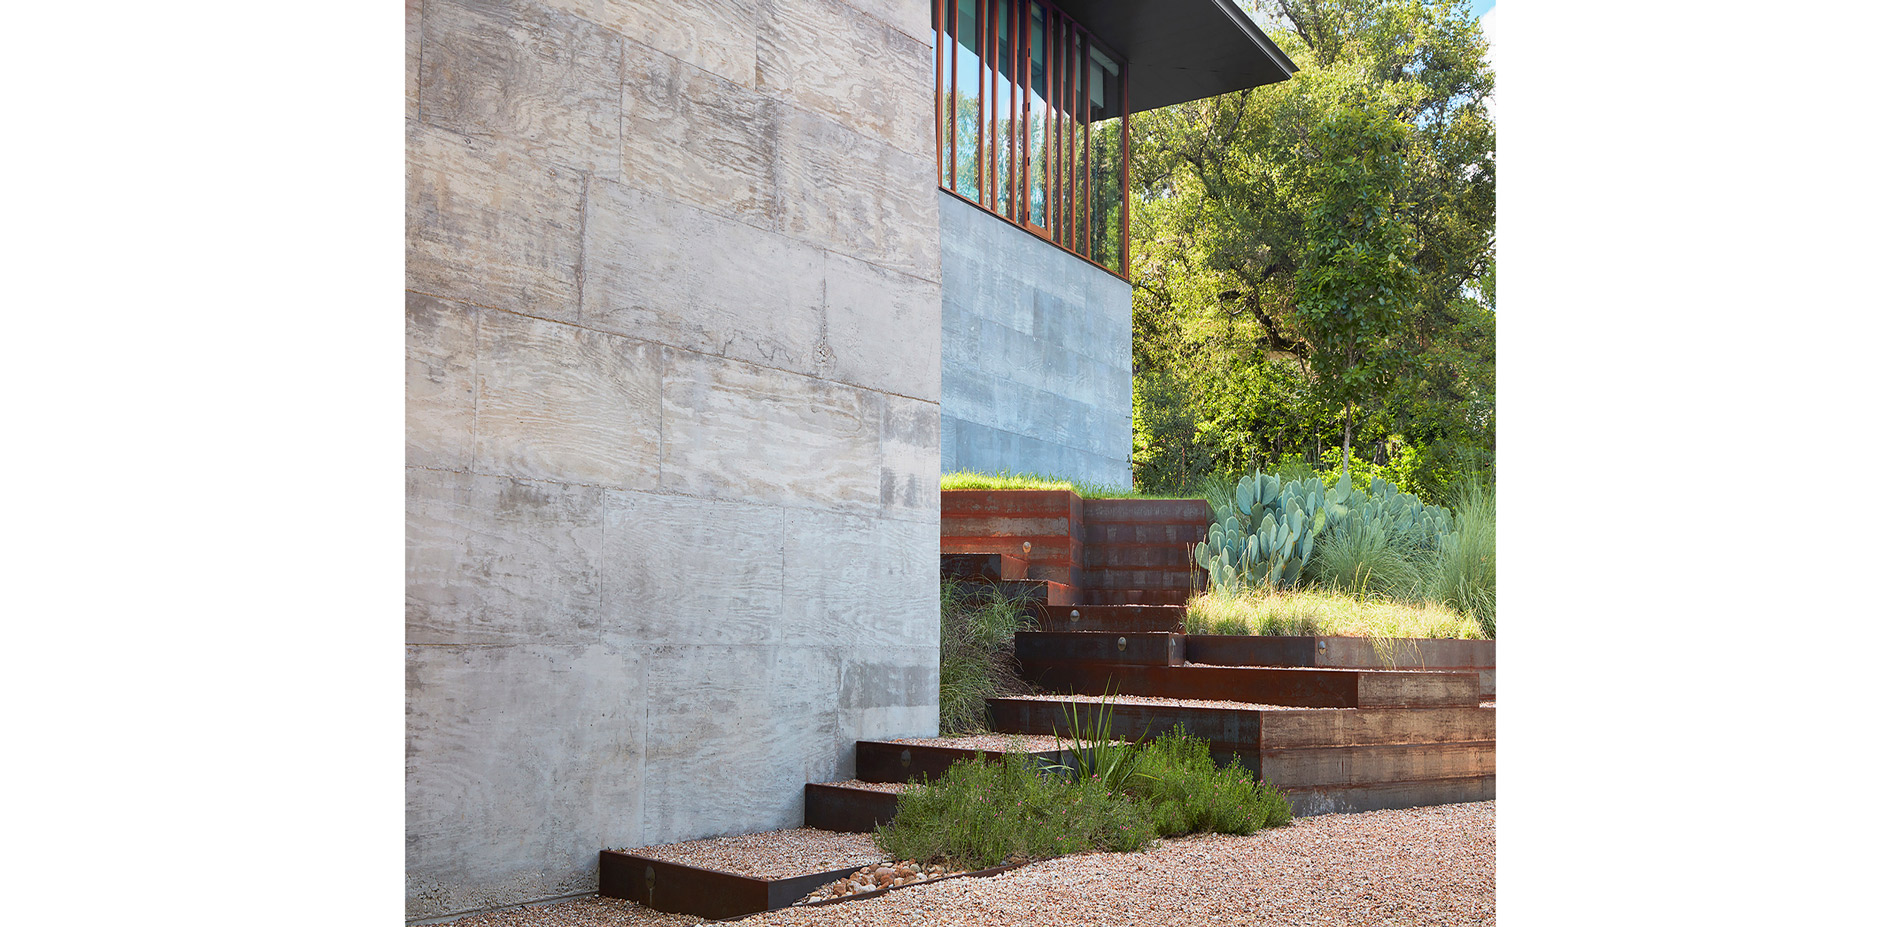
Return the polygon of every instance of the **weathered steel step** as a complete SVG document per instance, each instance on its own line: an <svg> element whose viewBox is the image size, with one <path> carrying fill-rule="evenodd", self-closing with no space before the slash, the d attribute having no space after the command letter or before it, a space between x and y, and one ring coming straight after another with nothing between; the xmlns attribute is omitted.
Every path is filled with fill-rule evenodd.
<svg viewBox="0 0 1900 927"><path fill-rule="evenodd" d="M1402 639L1385 641L1359 637L1305 636L1188 635L1186 649L1188 662L1224 666L1257 666L1471 670L1478 673L1480 699L1495 698L1495 640Z"/></svg>
<svg viewBox="0 0 1900 927"><path fill-rule="evenodd" d="M979 756L988 761L1000 761L1010 752L1025 753L1044 764L1067 764L1072 762L1074 755L1060 748L1012 751L952 746L910 744L893 741L862 741L857 741L855 770L856 778L866 782L896 782L929 781L938 777L957 761ZM1026 735L1041 735L1045 739L1050 739L1048 730L1020 732Z"/></svg>
<svg viewBox="0 0 1900 927"><path fill-rule="evenodd" d="M1038 606L1033 609L1042 631L1178 632L1182 632L1186 611L1185 605L1084 605Z"/></svg>
<svg viewBox="0 0 1900 927"><path fill-rule="evenodd" d="M1248 666L1177 666L1020 658L1022 678L1048 691L1071 694L1100 695L1108 692L1164 698L1230 700L1284 706L1322 708L1357 708L1475 706L1481 701L1475 671L1399 671Z"/></svg>
<svg viewBox="0 0 1900 927"><path fill-rule="evenodd" d="M1016 633L1014 645L1016 657L1022 662L1085 661L1120 664L1179 665L1184 662L1185 634L1157 632L1035 631Z"/></svg>
<svg viewBox="0 0 1900 927"><path fill-rule="evenodd" d="M1370 785L1406 781L1467 778L1495 775L1495 741L1451 743L1365 745L1288 749L1262 749L1259 754L1259 769L1278 787L1297 788Z"/></svg>
<svg viewBox="0 0 1900 927"><path fill-rule="evenodd" d="M999 553L941 553L940 558L940 575L946 578L976 580L986 580L992 582L1028 579L1028 561L1022 557Z"/></svg>
<svg viewBox="0 0 1900 927"><path fill-rule="evenodd" d="M1294 814L1302 817L1333 813L1345 813L1492 800L1496 798L1496 775L1476 777L1390 782L1365 785L1294 788L1285 789Z"/></svg>
<svg viewBox="0 0 1900 927"><path fill-rule="evenodd" d="M877 826L889 824L895 817L901 793L856 786L846 783L807 783L804 796L805 826L834 831L865 833L874 832Z"/></svg>
<svg viewBox="0 0 1900 927"><path fill-rule="evenodd" d="M789 906L825 884L846 877L874 858L842 868L781 878L759 878L641 856L622 850L601 850L599 857L599 892L602 896L632 900L658 911L687 914L712 919L731 918Z"/></svg>
<svg viewBox="0 0 1900 927"><path fill-rule="evenodd" d="M1038 580L1009 580L997 582L966 580L956 580L957 585L967 592L984 591L993 591L1008 598L1023 601L1029 606L1064 607L1070 606L1077 602L1077 593L1074 587L1061 583Z"/></svg>
<svg viewBox="0 0 1900 927"><path fill-rule="evenodd" d="M1493 741L1496 735L1496 708L1486 707L1404 708L1360 709L1199 706L1120 698L1110 701L1112 735L1125 739L1160 736L1179 724L1187 733L1230 749L1284 749L1333 746ZM1085 730L1093 730L1102 700L1027 696L989 701L990 714L998 730L1016 733L1071 736L1069 717L1073 711Z"/></svg>

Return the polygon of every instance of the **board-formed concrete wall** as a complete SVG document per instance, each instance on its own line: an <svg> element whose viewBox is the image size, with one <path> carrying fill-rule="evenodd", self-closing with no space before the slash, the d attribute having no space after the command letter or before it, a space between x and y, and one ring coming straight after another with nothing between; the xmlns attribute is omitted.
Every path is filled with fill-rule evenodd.
<svg viewBox="0 0 1900 927"><path fill-rule="evenodd" d="M1035 472L1121 487L1132 486L1132 295L1129 283L951 194L939 192L943 301L943 341L941 466L945 473L957 470Z"/></svg>
<svg viewBox="0 0 1900 927"><path fill-rule="evenodd" d="M803 783L845 778L856 738L934 734L936 715L940 258L931 135L932 40L926 0L408 0L407 108L407 916L413 920L594 890L598 850L799 825Z"/></svg>

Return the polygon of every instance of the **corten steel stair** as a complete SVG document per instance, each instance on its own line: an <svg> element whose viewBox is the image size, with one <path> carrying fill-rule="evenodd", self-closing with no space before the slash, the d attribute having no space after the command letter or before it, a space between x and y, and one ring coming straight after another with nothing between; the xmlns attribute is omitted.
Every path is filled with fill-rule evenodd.
<svg viewBox="0 0 1900 927"><path fill-rule="evenodd" d="M1485 800L1495 797L1494 641L1401 641L1383 656L1365 639L1325 637L1246 637L1180 634L1177 611L1137 606L1099 606L1091 609L1045 606L1038 609L1040 631L1018 633L1015 648L1024 678L1046 691L1086 697L1032 696L990 700L992 727L999 732L1071 734L1068 715L1073 709L1089 730L1104 694L1113 692L1111 731L1123 740L1156 736L1178 725L1207 741L1220 762L1233 758L1287 792L1297 815ZM1226 702L1221 705L1180 704L1180 700Z"/></svg>
<svg viewBox="0 0 1900 927"><path fill-rule="evenodd" d="M1400 641L1383 652L1362 638L1191 636L1181 633L1194 575L1190 545L1204 539L1210 511L1203 500L1084 500L1067 492L944 491L941 509L945 576L992 582L1031 599L1040 630L1018 635L1016 649L1024 678L1046 691L1097 697L1080 708L1085 720L1102 694L1147 698L1117 701L1112 720L1116 737L1158 736L1178 723L1208 741L1219 758L1235 757L1288 792L1298 815L1489 799L1495 796L1495 651L1494 641ZM1066 701L1041 696L991 700L993 728L1002 732L1068 735ZM1239 702L1253 707L1154 704L1160 699Z"/></svg>
<svg viewBox="0 0 1900 927"><path fill-rule="evenodd" d="M950 490L942 492L941 547L947 571L956 555L1003 557L1002 570L991 578L1018 592L1050 605L1095 605L1118 604L1179 605L1188 601L1194 568L1189 548L1204 537L1211 512L1204 500L1083 499L1068 491L1012 491Z"/></svg>

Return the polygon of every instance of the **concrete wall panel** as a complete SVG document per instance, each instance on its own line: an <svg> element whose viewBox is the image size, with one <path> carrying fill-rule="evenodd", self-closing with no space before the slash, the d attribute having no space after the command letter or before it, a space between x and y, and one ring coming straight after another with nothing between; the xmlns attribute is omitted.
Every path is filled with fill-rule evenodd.
<svg viewBox="0 0 1900 927"><path fill-rule="evenodd" d="M642 794L646 713L642 699L647 668L638 654L576 644L519 647L415 646L408 647L406 749L408 918L432 917L518 901L594 890L598 849L644 844Z"/></svg>
<svg viewBox="0 0 1900 927"><path fill-rule="evenodd" d="M577 274L580 261L582 176L569 168L538 163L522 156L509 142L487 142L412 123L409 131L406 281L410 289L471 303L554 319L573 320L578 312Z"/></svg>
<svg viewBox="0 0 1900 927"><path fill-rule="evenodd" d="M1113 275L951 195L940 193L944 352L942 414L946 438L941 447L941 468L1044 473L1118 486L1132 486L1132 353L1131 288Z"/></svg>
<svg viewBox="0 0 1900 927"><path fill-rule="evenodd" d="M586 326L806 374L814 373L825 299L826 255L815 247L686 204L597 178L588 182L582 320Z"/></svg>
<svg viewBox="0 0 1900 927"><path fill-rule="evenodd" d="M939 418L938 405L896 396L886 396L881 427L878 494L881 513L892 518L936 522L939 490L938 471Z"/></svg>
<svg viewBox="0 0 1900 927"><path fill-rule="evenodd" d="M578 481L623 488L654 488L659 482L661 410L661 348L653 344L502 312L483 312L479 322L477 371L479 376L475 458L477 470L547 479Z"/></svg>
<svg viewBox="0 0 1900 927"><path fill-rule="evenodd" d="M933 41L931 19L931 0L844 0L867 15L877 18L927 46Z"/></svg>
<svg viewBox="0 0 1900 927"><path fill-rule="evenodd" d="M411 643L573 642L594 640L599 628L603 493L600 488L413 468L407 474L407 640Z"/></svg>
<svg viewBox="0 0 1900 927"><path fill-rule="evenodd" d="M614 491L607 494L602 562L605 571L602 609L610 636L630 646L769 643L778 640L783 609L781 593L785 583L783 540L785 517L778 508L646 493Z"/></svg>
<svg viewBox="0 0 1900 927"><path fill-rule="evenodd" d="M864 642L884 642L898 646L922 647L935 643L938 633L934 609L938 572L934 525L833 513L801 513L785 518L783 542L786 563L799 566L784 573L784 617L780 638L784 643L811 646L854 647Z"/></svg>
<svg viewBox="0 0 1900 927"><path fill-rule="evenodd" d="M875 511L878 504L879 435L882 403L879 395L825 381L746 364L729 363L703 355L669 349L663 395L665 452L661 483L666 491L728 500Z"/></svg>
<svg viewBox="0 0 1900 927"><path fill-rule="evenodd" d="M935 733L941 266L929 131L931 61L927 4L782 0L410 0L408 7L408 366L409 918L433 918L593 889L598 850L799 824L804 782L849 776L853 740Z"/></svg>
<svg viewBox="0 0 1900 927"><path fill-rule="evenodd" d="M924 400L937 400L940 390L941 326L927 324L941 313L941 287L937 282L890 271L844 255L827 252L824 257L824 315L830 362L826 376L844 382Z"/></svg>
<svg viewBox="0 0 1900 927"><path fill-rule="evenodd" d="M685 63L736 84L752 85L757 67L758 25L770 5L769 0L591 0L545 0L547 5L564 10L607 27L651 48L664 49Z"/></svg>
<svg viewBox="0 0 1900 927"><path fill-rule="evenodd" d="M817 649L753 645L656 648L651 659L668 670L647 674L648 719L645 830L649 842L667 842L713 835L797 826L809 744L797 743L803 737L830 744L837 731L835 708L817 707L836 698L839 674L837 653Z"/></svg>
<svg viewBox="0 0 1900 927"><path fill-rule="evenodd" d="M940 280L936 213L928 191L934 187L935 165L932 159L884 144L819 115L790 108L779 120L775 168L777 221L779 230L843 254L933 282Z"/></svg>
<svg viewBox="0 0 1900 927"><path fill-rule="evenodd" d="M476 350L477 310L472 307L411 292L406 295L406 461L409 466L467 470L473 455L475 419L476 383L474 369Z"/></svg>
<svg viewBox="0 0 1900 927"><path fill-rule="evenodd" d="M422 121L469 137L509 140L535 160L617 178L620 165L620 72L623 40L619 34L564 12L523 0L429 0L424 13L420 108Z"/></svg>
<svg viewBox="0 0 1900 927"><path fill-rule="evenodd" d="M929 56L917 54L919 40L852 6L832 0L815 0L797 7L798 16L772 16L760 33L759 77L761 87L795 103L800 109L823 114L838 123L919 158L932 157L934 105L930 95L914 93L915 88L933 86L935 63ZM928 195L927 185L905 190ZM879 62L877 69L862 68L862 62Z"/></svg>
<svg viewBox="0 0 1900 927"><path fill-rule="evenodd" d="M939 677L938 646L902 647L879 646L875 642L846 651L843 666L839 713L842 737L839 752L842 762L851 757L855 740L906 737L930 737L938 735L937 697Z"/></svg>
<svg viewBox="0 0 1900 927"><path fill-rule="evenodd" d="M772 226L776 104L744 82L738 84L635 41L626 45L622 114L624 121L623 180L641 189L694 203L721 215L731 216L760 227Z"/></svg>
<svg viewBox="0 0 1900 927"><path fill-rule="evenodd" d="M423 0L405 0L405 119L420 119L421 54L423 27L422 22Z"/></svg>

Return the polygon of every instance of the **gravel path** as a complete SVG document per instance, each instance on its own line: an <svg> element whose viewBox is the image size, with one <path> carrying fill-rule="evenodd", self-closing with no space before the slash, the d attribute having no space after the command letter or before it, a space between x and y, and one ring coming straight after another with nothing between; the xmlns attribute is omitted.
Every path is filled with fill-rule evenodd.
<svg viewBox="0 0 1900 927"><path fill-rule="evenodd" d="M899 890L880 897L808 909L784 909L746 918L747 927L936 927L1017 927L1022 924L1169 927L1186 924L1253 925L1445 925L1495 925L1495 801L1474 803L1303 818L1291 826L1244 837L1200 836L1168 841L1137 854L1090 853L1042 862L989 878L964 878ZM458 920L454 927L620 927L703 923L608 899L585 899Z"/></svg>

